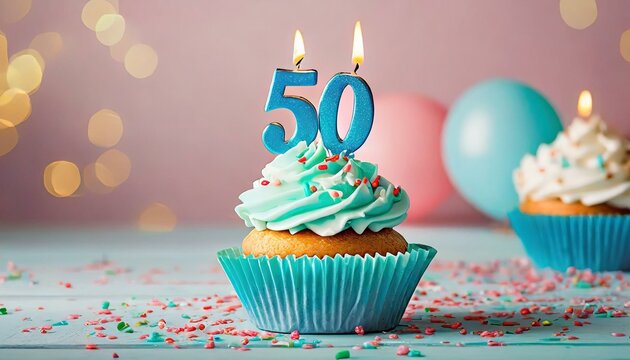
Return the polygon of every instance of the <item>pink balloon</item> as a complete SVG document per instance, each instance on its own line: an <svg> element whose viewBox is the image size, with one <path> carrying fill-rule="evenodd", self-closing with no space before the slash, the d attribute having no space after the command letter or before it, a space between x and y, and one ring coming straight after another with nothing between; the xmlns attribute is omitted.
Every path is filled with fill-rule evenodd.
<svg viewBox="0 0 630 360"><path fill-rule="evenodd" d="M434 100L419 94L389 94L375 98L375 115L373 128L367 141L356 153L358 159L378 164L379 173L395 184L401 185L409 194L411 203L407 221L412 222L418 221L434 209L452 193L453 188L447 176L441 154L441 136L443 125L447 111L446 107ZM352 107L352 97L344 94L339 117L339 133L344 137L348 126Z"/></svg>

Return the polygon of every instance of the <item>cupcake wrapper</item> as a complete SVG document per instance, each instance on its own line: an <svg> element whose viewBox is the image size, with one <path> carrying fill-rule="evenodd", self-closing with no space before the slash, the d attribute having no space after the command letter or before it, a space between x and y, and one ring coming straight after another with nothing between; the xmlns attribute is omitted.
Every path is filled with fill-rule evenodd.
<svg viewBox="0 0 630 360"><path fill-rule="evenodd" d="M230 248L218 252L218 258L244 307L257 327L268 331L286 333L296 330L302 333L320 334L325 333L353 333L356 326L362 326L366 332L388 330L397 326L412 295L422 275L437 252L433 247L411 243L406 253L370 256L348 255L322 258L302 256L298 258L291 256L285 258L244 256L239 248Z"/></svg>
<svg viewBox="0 0 630 360"><path fill-rule="evenodd" d="M531 215L515 210L508 214L512 227L522 242L527 253L538 267L550 267L559 271L564 271L571 266L581 269L589 269L596 271L630 270L630 215L603 215L575 216Z"/></svg>

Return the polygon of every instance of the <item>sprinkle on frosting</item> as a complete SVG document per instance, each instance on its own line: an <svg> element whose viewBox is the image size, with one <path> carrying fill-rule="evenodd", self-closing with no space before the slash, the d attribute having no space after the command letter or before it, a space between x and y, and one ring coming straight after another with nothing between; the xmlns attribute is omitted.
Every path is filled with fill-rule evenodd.
<svg viewBox="0 0 630 360"><path fill-rule="evenodd" d="M409 202L406 192L378 174L377 166L368 162L363 162L347 156L341 155L328 156L327 151L321 143L310 143L301 142L285 153L279 155L261 171L264 178L254 181L252 189L245 192L238 198L243 202L234 209L247 225L257 229L288 230L293 233L308 229L321 236L331 236L350 228L360 234L367 229L375 231L396 226L406 219ZM277 181L282 185L276 186L266 186Z"/></svg>
<svg viewBox="0 0 630 360"><path fill-rule="evenodd" d="M589 119L575 119L566 131L559 134L551 145L544 144L539 147L535 156L527 154L521 162L520 168L514 172L514 181L521 201L528 199L535 201L550 199L559 199L566 203L580 202L588 206L607 204L621 208L630 208L630 157L628 153L630 146L629 142L609 129L599 116L594 116Z"/></svg>

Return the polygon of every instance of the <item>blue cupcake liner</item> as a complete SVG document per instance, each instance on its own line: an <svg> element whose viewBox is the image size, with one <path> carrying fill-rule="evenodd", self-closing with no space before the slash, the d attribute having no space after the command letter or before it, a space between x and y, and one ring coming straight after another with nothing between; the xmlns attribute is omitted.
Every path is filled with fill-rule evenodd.
<svg viewBox="0 0 630 360"><path fill-rule="evenodd" d="M290 256L285 258L244 256L240 248L229 248L218 252L218 259L250 317L258 328L272 332L287 333L296 330L304 334L352 333L359 324L367 332L390 330L397 326L412 295L422 275L437 252L433 247L417 244L410 244L407 252L403 253L371 256L349 255L322 258L303 256L297 258Z"/></svg>
<svg viewBox="0 0 630 360"><path fill-rule="evenodd" d="M590 269L594 271L605 271L630 270L630 215L576 215L572 216L550 215L535 215L525 214L518 210L514 210L508 214L511 225L523 244L527 253L537 267L549 267L559 271L564 271L571 266L581 269Z"/></svg>

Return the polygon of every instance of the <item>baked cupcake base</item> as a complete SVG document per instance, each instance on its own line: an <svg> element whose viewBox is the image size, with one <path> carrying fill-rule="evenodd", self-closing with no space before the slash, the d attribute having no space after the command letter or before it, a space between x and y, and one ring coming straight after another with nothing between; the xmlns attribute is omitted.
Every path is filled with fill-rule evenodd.
<svg viewBox="0 0 630 360"><path fill-rule="evenodd" d="M289 231L253 230L245 237L242 246L244 255L265 256L271 257L276 256L285 257L291 255L298 256L316 256L320 258L327 256L333 257L337 254L359 255L394 254L406 251L408 245L403 236L394 230L387 228L377 232L367 230L362 234L357 234L354 230L349 229L332 236L320 236L307 229L292 235Z"/></svg>
<svg viewBox="0 0 630 360"><path fill-rule="evenodd" d="M307 334L342 333L353 333L356 326L362 326L366 332L390 330L398 325L406 307L421 277L437 251L426 245L410 244L404 253L370 256L350 255L319 258L306 256L297 257L290 255L285 257L245 256L240 248L225 249L218 253L218 258L244 307L257 327L271 332L288 333L294 330Z"/></svg>
<svg viewBox="0 0 630 360"><path fill-rule="evenodd" d="M594 271L605 271L630 270L630 215L574 215L570 216L556 215L536 215L526 214L519 210L515 210L508 214L511 225L522 242L527 253L538 267L549 267L559 271L564 271L571 266L581 269L590 269Z"/></svg>
<svg viewBox="0 0 630 360"><path fill-rule="evenodd" d="M605 215L626 214L630 214L630 209L625 209L614 207L610 205L604 204L588 206L579 202L567 204L558 199L550 199L539 201L525 200L520 204L519 208L522 213L544 215Z"/></svg>

